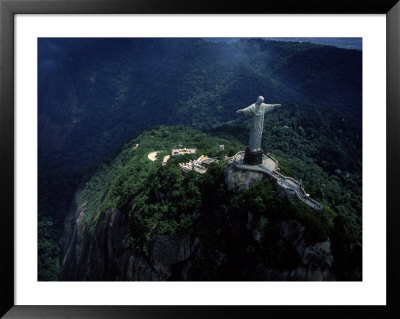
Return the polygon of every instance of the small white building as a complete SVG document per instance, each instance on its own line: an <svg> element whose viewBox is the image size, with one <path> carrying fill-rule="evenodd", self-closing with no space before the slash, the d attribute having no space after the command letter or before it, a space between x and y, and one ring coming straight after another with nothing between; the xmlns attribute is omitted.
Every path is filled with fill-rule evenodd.
<svg viewBox="0 0 400 319"><path fill-rule="evenodd" d="M167 162L170 158L170 155L165 155L167 156L164 156L163 160L162 165L165 166Z"/></svg>
<svg viewBox="0 0 400 319"><path fill-rule="evenodd" d="M196 153L197 149L193 148L188 148L190 149L185 148L181 148L179 149L173 149L171 150L171 154L174 156L185 154L192 154Z"/></svg>

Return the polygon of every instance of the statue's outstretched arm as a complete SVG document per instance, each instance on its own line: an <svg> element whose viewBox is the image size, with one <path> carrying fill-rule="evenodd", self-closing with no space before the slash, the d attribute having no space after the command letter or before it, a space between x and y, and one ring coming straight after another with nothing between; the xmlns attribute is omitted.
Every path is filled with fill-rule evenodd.
<svg viewBox="0 0 400 319"><path fill-rule="evenodd" d="M250 110L252 106L253 105L251 105L247 107L242 109L237 110L237 113L243 113L244 115L248 115L250 114Z"/></svg>
<svg viewBox="0 0 400 319"><path fill-rule="evenodd" d="M266 114L266 112L268 112L272 111L275 107L281 107L281 104L267 104L263 103L264 109Z"/></svg>

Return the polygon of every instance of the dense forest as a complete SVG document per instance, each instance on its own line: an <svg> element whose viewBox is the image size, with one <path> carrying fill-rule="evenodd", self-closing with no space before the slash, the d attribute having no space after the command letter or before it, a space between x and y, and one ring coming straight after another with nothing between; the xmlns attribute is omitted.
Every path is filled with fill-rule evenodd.
<svg viewBox="0 0 400 319"><path fill-rule="evenodd" d="M227 43L193 39L39 39L39 280L58 280L62 251L62 235L67 214L76 203L86 207L85 222L94 232L97 223L110 207L128 214L127 246L145 256L149 239L157 235L178 237L184 234L201 238L203 253L192 270L192 280L225 280L250 279L241 274L243 262L268 265L282 270L296 263L290 244L271 226L282 218L291 218L306 226L304 238L310 244L330 238L333 257L333 273L338 280L361 279L362 163L361 52L316 44L245 39ZM222 159L244 149L248 138L248 129L244 120L236 116L235 110L253 103L258 95L263 95L268 103L281 103L284 107L267 115L263 135L263 149L278 159L283 173L304 181L305 189L325 206L320 216L297 201L281 198L267 179L242 192L229 192L223 184L223 164L212 164L206 174L182 174L177 163L188 160L195 155L172 157L164 167L159 160L178 144L198 148L198 153ZM257 218L267 218L270 226L265 225L263 242L256 242L244 232L239 236L227 226L220 210L230 211L240 221L249 211ZM146 154L155 150L161 151L156 162L149 161ZM227 256L221 264L215 267L216 250ZM225 151L219 152L219 144L225 144ZM174 271L170 279L181 279Z"/></svg>

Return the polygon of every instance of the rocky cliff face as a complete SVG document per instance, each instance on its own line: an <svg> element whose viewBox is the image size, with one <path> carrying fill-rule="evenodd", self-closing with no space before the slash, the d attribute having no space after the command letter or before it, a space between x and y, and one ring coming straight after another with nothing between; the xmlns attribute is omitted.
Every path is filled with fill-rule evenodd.
<svg viewBox="0 0 400 319"><path fill-rule="evenodd" d="M260 263L253 270L248 280L291 280L310 281L335 280L335 277L331 270L333 262L330 240L328 237L326 241L316 243L312 245L306 245L304 235L306 227L300 223L294 220L280 220L269 225L275 229L280 236L288 242L295 252L298 262L292 269L278 270ZM261 244L264 238L264 225L269 222L265 217L261 217L258 223L255 223L253 214L249 213L247 227L252 234L254 240ZM256 227L250 227L255 224L259 225Z"/></svg>
<svg viewBox="0 0 400 319"><path fill-rule="evenodd" d="M85 203L79 207L74 207L66 221L65 234L62 241L63 251L60 280L93 280L97 281L114 280L130 281L191 280L216 280L215 271L233 270L230 276L222 277L231 280L334 280L335 278L331 271L333 260L329 238L322 242L307 245L304 236L307 227L293 219L268 220L265 216L257 216L250 211L245 214L236 212L233 208L222 205L215 211L203 215L193 214L194 230L188 235L162 235L155 233L146 242L143 250L139 251L131 247L126 240L128 228L128 213L109 208L90 229L85 222L86 216ZM266 233L267 228L291 247L294 263L283 269L264 262L243 260L235 250L235 243L241 244L244 242L261 250L268 250L273 243L269 242ZM228 189L239 191L247 188L264 177L261 173L240 171L228 165L225 169L225 182ZM223 240L229 242L231 246L225 246L219 242L211 245L212 240L203 229L213 229L215 223L223 228ZM214 275L208 273L213 268Z"/></svg>
<svg viewBox="0 0 400 319"><path fill-rule="evenodd" d="M277 280L333 280L336 278L331 271L333 260L331 245L329 237L323 242L319 242L312 245L306 245L304 235L306 227L297 221L284 219L270 223L267 218L261 216L258 221L254 221L255 217L250 211L248 216L247 229L252 233L253 240L261 244L264 237L264 226L268 223L284 239L288 241L297 254L299 262L297 266L290 270L281 271L259 264L254 271L254 273L250 280ZM265 178L265 174L251 171L246 171L238 169L231 163L226 166L224 171L225 177L225 182L229 190L240 191L244 189L248 189L253 184ZM280 188L276 187L281 196L288 196L283 192L279 192Z"/></svg>
<svg viewBox="0 0 400 319"><path fill-rule="evenodd" d="M89 230L84 221L85 215L85 209L84 205L77 209L74 214L70 214L66 224L65 236L63 238L63 252L60 276L60 280L93 280L104 281L131 280L142 281L166 280L171 277L173 266L188 259L194 251L192 242L188 236L177 237L156 235L148 242L146 254L140 253L130 248L125 239L127 232L127 215L120 211L109 208L96 224L94 230Z"/></svg>
<svg viewBox="0 0 400 319"><path fill-rule="evenodd" d="M231 163L226 166L224 171L225 177L225 183L228 189L229 190L240 191L245 189L249 189L250 186L256 182L260 181L266 176L262 173L257 172L241 170L237 168Z"/></svg>

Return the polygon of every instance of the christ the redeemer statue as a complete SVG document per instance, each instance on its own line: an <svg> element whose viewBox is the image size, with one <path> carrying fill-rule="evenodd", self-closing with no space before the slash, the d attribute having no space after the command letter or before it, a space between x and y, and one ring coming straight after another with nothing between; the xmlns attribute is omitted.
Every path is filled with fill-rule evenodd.
<svg viewBox="0 0 400 319"><path fill-rule="evenodd" d="M264 99L262 96L258 96L257 102L243 109L239 109L236 113L242 113L247 116L252 117L252 122L250 131L249 144L247 149L246 147L244 162L249 165L256 165L262 163L262 158L261 139L263 130L264 118L264 114L271 111L276 107L280 107L282 104L267 104L263 103Z"/></svg>

